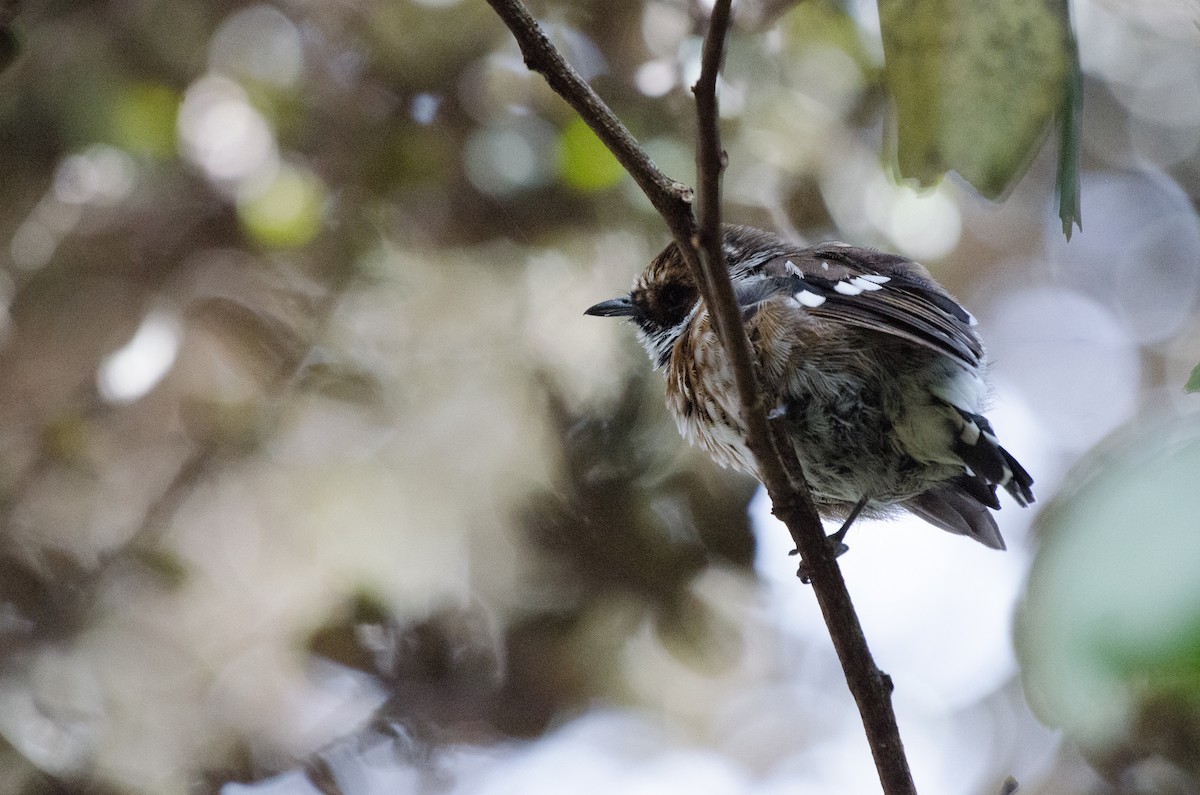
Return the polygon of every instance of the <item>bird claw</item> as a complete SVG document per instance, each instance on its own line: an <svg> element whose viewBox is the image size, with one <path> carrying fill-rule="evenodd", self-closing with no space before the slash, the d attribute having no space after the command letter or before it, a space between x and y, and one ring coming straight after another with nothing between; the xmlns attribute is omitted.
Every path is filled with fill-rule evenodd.
<svg viewBox="0 0 1200 795"><path fill-rule="evenodd" d="M848 551L849 547L844 543L832 536L827 536L826 541L831 556L835 559ZM811 568L807 562L802 560L798 566L797 575L803 584L810 584L812 572ZM799 550L791 550L788 555L795 555L799 554Z"/></svg>

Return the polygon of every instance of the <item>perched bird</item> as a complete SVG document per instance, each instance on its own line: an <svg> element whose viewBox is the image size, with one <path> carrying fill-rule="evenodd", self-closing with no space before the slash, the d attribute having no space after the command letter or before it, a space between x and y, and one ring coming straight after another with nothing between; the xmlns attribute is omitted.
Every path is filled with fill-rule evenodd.
<svg viewBox="0 0 1200 795"><path fill-rule="evenodd" d="M999 442L983 412L989 395L985 352L973 318L919 264L896 255L834 242L803 248L762 230L740 226L723 227L723 244L734 291L752 347L759 381L773 421L781 424L800 461L819 513L845 522L829 541L837 552L845 551L841 538L857 516L882 517L906 510L949 532L965 535L995 550L1006 548L990 509L999 509L997 486L1005 488L1022 507L1034 501L1031 476ZM629 295L591 306L585 314L630 319L656 368L666 371L666 402L684 438L705 448L719 463L757 475L755 459L748 449L734 378L706 306L677 247L673 242L636 279Z"/></svg>

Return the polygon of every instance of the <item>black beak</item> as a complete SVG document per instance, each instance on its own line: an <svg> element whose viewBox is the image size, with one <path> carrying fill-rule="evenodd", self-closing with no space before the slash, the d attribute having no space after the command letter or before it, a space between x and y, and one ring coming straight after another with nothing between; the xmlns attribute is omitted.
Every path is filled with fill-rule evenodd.
<svg viewBox="0 0 1200 795"><path fill-rule="evenodd" d="M622 297L599 303L585 310L584 315L608 317L631 317L637 314L637 309L628 297Z"/></svg>

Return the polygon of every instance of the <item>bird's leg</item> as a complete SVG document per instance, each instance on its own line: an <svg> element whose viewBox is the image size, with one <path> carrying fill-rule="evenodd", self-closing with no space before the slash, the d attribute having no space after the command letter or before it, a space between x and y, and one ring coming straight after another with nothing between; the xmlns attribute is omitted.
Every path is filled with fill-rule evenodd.
<svg viewBox="0 0 1200 795"><path fill-rule="evenodd" d="M864 495L855 505L843 523L839 530L827 537L827 541L830 542L835 557L845 552L849 549L843 542L846 535L852 524L854 523L865 507L869 498Z"/></svg>
<svg viewBox="0 0 1200 795"><path fill-rule="evenodd" d="M855 505L839 529L834 533L826 537L826 542L833 557L836 558L848 551L848 546L843 542L848 531L865 507L868 500L868 496L863 496ZM805 561L801 561L796 575L807 585L811 580L811 569ZM790 554L798 554L798 550L793 550Z"/></svg>

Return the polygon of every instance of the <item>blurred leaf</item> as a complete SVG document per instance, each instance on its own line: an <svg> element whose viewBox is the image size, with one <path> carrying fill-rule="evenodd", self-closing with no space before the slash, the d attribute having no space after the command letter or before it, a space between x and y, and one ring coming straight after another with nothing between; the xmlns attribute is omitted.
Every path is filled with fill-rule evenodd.
<svg viewBox="0 0 1200 795"><path fill-rule="evenodd" d="M1046 722L1061 727L1083 748L1106 753L1121 747L1151 703L1166 701L1200 721L1200 543L1193 494L1200 465L1200 420L1176 418L1130 429L1123 437L1090 454L1059 496L1038 518L1043 539L1034 561L1017 626L1018 652L1029 702ZM1139 731L1153 733L1153 727L1140 726Z"/></svg>
<svg viewBox="0 0 1200 795"><path fill-rule="evenodd" d="M196 301L188 307L187 316L212 331L230 349L245 359L251 371L269 380L293 375L311 347L296 331L283 321L228 298L218 297Z"/></svg>
<svg viewBox="0 0 1200 795"><path fill-rule="evenodd" d="M180 417L190 436L205 445L218 445L226 450L252 451L264 440L271 430L271 417L259 402L251 401L227 402L192 398L182 401L180 407Z"/></svg>
<svg viewBox="0 0 1200 795"><path fill-rule="evenodd" d="M131 152L145 154L160 158L168 158L174 155L176 148L176 118L180 99L172 89L160 83L146 82L128 86L116 100L111 120L114 142Z"/></svg>
<svg viewBox="0 0 1200 795"><path fill-rule="evenodd" d="M384 390L378 379L372 373L341 362L329 361L315 361L304 365L297 380L297 388L318 393L334 399L366 406L379 405L383 399Z"/></svg>
<svg viewBox="0 0 1200 795"><path fill-rule="evenodd" d="M1069 68L1069 20L1063 0L878 0L885 56L885 81L895 105L897 166L901 175L931 186L948 170L954 170L988 198L998 198L1025 169L1045 135L1052 116L1063 104L1064 88Z"/></svg>
<svg viewBox="0 0 1200 795"><path fill-rule="evenodd" d="M563 180L568 186L581 192L594 192L615 186L621 181L625 173L621 165L584 122L576 117L570 121L559 136L558 167Z"/></svg>
<svg viewBox="0 0 1200 795"><path fill-rule="evenodd" d="M1192 393L1200 392L1200 364L1198 364L1192 371L1185 386L1185 391Z"/></svg>
<svg viewBox="0 0 1200 795"><path fill-rule="evenodd" d="M1059 158L1057 177L1057 186L1059 201L1059 214L1065 237L1070 240L1073 225L1082 229L1082 222L1080 198L1080 155L1082 132L1082 109L1083 97L1082 78L1077 46L1072 33L1068 29L1069 41L1069 65L1062 105L1059 114L1060 127Z"/></svg>
<svg viewBox="0 0 1200 795"><path fill-rule="evenodd" d="M848 13L844 3L834 0L788 0L786 12L780 21L782 30L787 34L786 43L788 54L796 59L814 46L836 46L851 57L864 73L875 72L877 68L877 57L867 51L856 20Z"/></svg>
<svg viewBox="0 0 1200 795"><path fill-rule="evenodd" d="M279 248L287 248L303 246L313 240L320 231L326 194L325 184L312 172L298 166L285 164L268 187L244 197L239 197L237 206L239 218L249 234L263 245Z"/></svg>
<svg viewBox="0 0 1200 795"><path fill-rule="evenodd" d="M128 550L131 558L142 566L156 577L161 585L173 589L181 587L187 580L189 573L187 565L175 554L165 549L138 544L133 544Z"/></svg>

